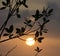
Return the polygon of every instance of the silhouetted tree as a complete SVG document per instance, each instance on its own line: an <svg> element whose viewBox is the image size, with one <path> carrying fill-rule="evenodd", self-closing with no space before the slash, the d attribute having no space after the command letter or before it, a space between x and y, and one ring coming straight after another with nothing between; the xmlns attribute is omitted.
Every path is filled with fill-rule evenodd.
<svg viewBox="0 0 60 56"><path fill-rule="evenodd" d="M26 4L26 0L21 1L21 0L15 0L15 4L14 7L12 7L13 6L13 3L14 1L13 0L5 0L5 1L2 1L2 5L4 6L0 8L0 10L3 10L6 9L8 7L9 9L8 8L9 12L8 12L8 15L6 21L3 23L3 25L0 27L0 39L1 41L0 41L0 43L6 42L4 42L15 38L18 38L18 39L25 41L24 39L21 38L21 36L23 36L26 35L27 36L27 35L30 35L30 33L34 32L34 34L33 35L35 35L34 40L39 42L40 44L44 38L43 33L47 33L48 29L46 28L45 27L47 23L51 20L48 19L50 15L51 16L52 15L53 9L50 9L48 8L46 9L46 8L43 8L42 13L40 13L39 9L37 9L35 14L31 16L34 17L35 19L33 22L31 19L25 18L25 21L23 23L25 24L25 26L18 28L18 27L16 28L16 35L14 36L13 31L14 31L14 25L10 25L10 27L8 28L6 26L10 18L14 15L15 12L15 15L17 16L17 18L21 18L21 15L19 13L20 11L19 9L22 4L25 8L28 8L28 5ZM38 53L43 49L39 49L39 47L37 47L35 50L37 53L35 56L37 56ZM2 37L1 37L3 35L3 36L8 36L8 39L5 39L5 40L1 40ZM38 23L38 25L37 25L36 29L33 29L34 26L35 26L36 23ZM41 23L41 20L38 19L42 19L44 21ZM27 27L29 27L29 29L26 31ZM7 56L7 54L11 51L8 51L8 53L6 54L6 56ZM6 31L6 33L4 33L4 30ZM33 29L33 30L32 30Z"/></svg>

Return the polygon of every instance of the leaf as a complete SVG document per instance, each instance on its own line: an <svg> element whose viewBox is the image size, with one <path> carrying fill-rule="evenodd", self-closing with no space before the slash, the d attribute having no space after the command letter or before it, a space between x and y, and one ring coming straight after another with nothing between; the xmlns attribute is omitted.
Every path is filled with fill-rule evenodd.
<svg viewBox="0 0 60 56"><path fill-rule="evenodd" d="M51 20L46 20L45 24L49 22Z"/></svg>
<svg viewBox="0 0 60 56"><path fill-rule="evenodd" d="M3 0L2 3L4 6L8 6L7 5Z"/></svg>
<svg viewBox="0 0 60 56"><path fill-rule="evenodd" d="M20 33L20 29L18 28L16 28L16 33Z"/></svg>
<svg viewBox="0 0 60 56"><path fill-rule="evenodd" d="M50 9L48 12L48 14L51 14L53 11L53 9Z"/></svg>
<svg viewBox="0 0 60 56"><path fill-rule="evenodd" d="M32 27L32 25L30 24L27 26Z"/></svg>
<svg viewBox="0 0 60 56"><path fill-rule="evenodd" d="M8 28L10 29L6 28L5 29L8 33L12 33L13 31L13 25L12 25Z"/></svg>
<svg viewBox="0 0 60 56"><path fill-rule="evenodd" d="M17 14L17 17L20 18L21 17L20 14Z"/></svg>
<svg viewBox="0 0 60 56"><path fill-rule="evenodd" d="M43 19L44 23L46 20L45 16Z"/></svg>
<svg viewBox="0 0 60 56"><path fill-rule="evenodd" d="M37 8L36 13L38 16L39 14L39 10Z"/></svg>
<svg viewBox="0 0 60 56"><path fill-rule="evenodd" d="M35 18L35 15L33 15L31 16Z"/></svg>
<svg viewBox="0 0 60 56"><path fill-rule="evenodd" d="M39 50L39 47L37 47L37 50Z"/></svg>
<svg viewBox="0 0 60 56"><path fill-rule="evenodd" d="M25 4L22 4L27 8L29 7Z"/></svg>
<svg viewBox="0 0 60 56"><path fill-rule="evenodd" d="M39 51L39 47L38 47L34 50L38 52Z"/></svg>
<svg viewBox="0 0 60 56"><path fill-rule="evenodd" d="M21 29L21 33L22 33L26 30L25 29L23 26Z"/></svg>
<svg viewBox="0 0 60 56"><path fill-rule="evenodd" d="M26 3L26 0L23 0L23 3Z"/></svg>
<svg viewBox="0 0 60 56"><path fill-rule="evenodd" d="M44 7L42 13L45 14L46 12L46 11Z"/></svg>
<svg viewBox="0 0 60 56"><path fill-rule="evenodd" d="M4 36L8 36L10 34L6 33L4 34L2 35Z"/></svg>
<svg viewBox="0 0 60 56"><path fill-rule="evenodd" d="M43 29L43 32L46 33L47 33L48 29Z"/></svg>
<svg viewBox="0 0 60 56"><path fill-rule="evenodd" d="M27 24L31 23L31 20L25 20Z"/></svg>
<svg viewBox="0 0 60 56"><path fill-rule="evenodd" d="M35 37L38 37L39 36L39 32L37 31L36 30Z"/></svg>
<svg viewBox="0 0 60 56"><path fill-rule="evenodd" d="M38 52L38 53L42 51L43 50L38 48L40 47L38 47L34 50Z"/></svg>
<svg viewBox="0 0 60 56"><path fill-rule="evenodd" d="M28 7L26 4L26 0L23 0L22 3L27 9Z"/></svg>
<svg viewBox="0 0 60 56"><path fill-rule="evenodd" d="M10 0L6 0L7 4L10 4Z"/></svg>
<svg viewBox="0 0 60 56"><path fill-rule="evenodd" d="M39 39L38 37L38 42L40 42L41 43L44 38L45 37L40 37Z"/></svg>
<svg viewBox="0 0 60 56"><path fill-rule="evenodd" d="M19 12L19 8L17 8L16 10L17 14Z"/></svg>
<svg viewBox="0 0 60 56"><path fill-rule="evenodd" d="M28 23L31 23L31 20L28 20Z"/></svg>
<svg viewBox="0 0 60 56"><path fill-rule="evenodd" d="M6 7L1 7L0 10L6 9Z"/></svg>
<svg viewBox="0 0 60 56"><path fill-rule="evenodd" d="M35 18L35 22L36 21L44 15L40 14L38 9L37 8L35 15L31 15Z"/></svg>
<svg viewBox="0 0 60 56"><path fill-rule="evenodd" d="M9 29L10 31L11 34L13 30L13 25L11 25Z"/></svg>

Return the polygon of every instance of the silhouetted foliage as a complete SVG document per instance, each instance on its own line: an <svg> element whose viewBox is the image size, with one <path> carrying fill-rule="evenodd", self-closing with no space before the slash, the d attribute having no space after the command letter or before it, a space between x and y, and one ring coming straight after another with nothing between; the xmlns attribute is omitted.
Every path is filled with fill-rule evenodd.
<svg viewBox="0 0 60 56"><path fill-rule="evenodd" d="M13 26L12 24L9 28L5 28L6 32L11 33L13 32Z"/></svg>
<svg viewBox="0 0 60 56"><path fill-rule="evenodd" d="M40 37L37 39L39 40L37 41L41 43L44 38L45 37Z"/></svg>
<svg viewBox="0 0 60 56"><path fill-rule="evenodd" d="M21 15L19 14L20 11L19 9L22 4L25 8L28 8L28 5L26 4L26 0L23 0L21 1L21 0L17 0L15 1L15 5L13 6L13 2L11 2L11 0L5 0L5 1L2 1L2 5L4 6L0 8L0 10L6 9L7 7L10 8L8 9L9 10L8 15L6 21L3 23L3 25L0 27L0 39L1 39L1 37L3 35L3 36L8 36L10 38L3 40L0 41L1 44L2 42L8 41L8 40L14 39L14 38L17 38L21 40L26 41L23 39L18 37L24 36L24 35L28 35L34 32L34 35L35 37L33 38L39 42L40 44L44 38L43 36L43 33L47 33L48 29L47 28L45 28L46 25L50 20L47 18L52 15L53 9L49 9L49 8L43 8L42 12L39 11L39 9L36 10L34 15L31 15L32 17L34 17L35 20L33 21L31 19L25 18L25 21L23 22L25 26L18 28L18 27L15 30L17 31L15 33L16 33L16 36L13 34L13 31L14 31L14 25L10 25L10 27L9 28L6 28L6 26L10 18L14 15L16 15L17 16L17 18L21 18ZM35 50L37 53L35 56L37 56L37 54L43 49L39 49L39 47L38 47ZM38 20L41 19L44 21L41 23L41 21ZM37 22L38 23L37 27L35 26ZM34 25L37 29L34 28ZM10 53L10 51L7 54L9 54ZM27 27L28 27L28 30L27 30ZM5 30L6 32L3 31ZM13 0L12 0L13 1ZM13 6L13 7L12 6ZM38 27L38 28L37 27ZM34 29L33 28L34 28ZM33 29L33 30L32 29ZM6 56L7 56L7 55Z"/></svg>
<svg viewBox="0 0 60 56"><path fill-rule="evenodd" d="M22 4L23 4L23 7L24 5L27 9L28 7L26 4L26 0L24 0L19 2Z"/></svg>
<svg viewBox="0 0 60 56"><path fill-rule="evenodd" d="M38 46L35 50L37 53L36 52L35 56L39 55L37 54L43 50L44 49L40 49Z"/></svg>
<svg viewBox="0 0 60 56"><path fill-rule="evenodd" d="M38 48L40 47L38 47L34 50L37 52L39 52L43 50Z"/></svg>
<svg viewBox="0 0 60 56"><path fill-rule="evenodd" d="M39 9L38 11L37 9L35 15L31 15L35 18L35 22L36 21L43 16L43 15L39 13Z"/></svg>
<svg viewBox="0 0 60 56"><path fill-rule="evenodd" d="M27 18L24 23L25 24L30 27L34 26L31 24L31 20L27 20Z"/></svg>
<svg viewBox="0 0 60 56"><path fill-rule="evenodd" d="M16 28L16 33L20 35L20 36L24 35L25 29L26 28L22 27L20 28L22 29Z"/></svg>
<svg viewBox="0 0 60 56"><path fill-rule="evenodd" d="M39 32L37 31L36 30L35 37L38 37L39 36Z"/></svg>

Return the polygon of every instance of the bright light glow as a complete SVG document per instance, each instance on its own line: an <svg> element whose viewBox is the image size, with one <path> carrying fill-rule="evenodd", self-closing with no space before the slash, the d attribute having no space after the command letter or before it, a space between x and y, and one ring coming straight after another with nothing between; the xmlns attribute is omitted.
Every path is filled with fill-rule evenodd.
<svg viewBox="0 0 60 56"><path fill-rule="evenodd" d="M28 38L26 39L26 43L29 47L30 46L34 45L35 41L33 38Z"/></svg>

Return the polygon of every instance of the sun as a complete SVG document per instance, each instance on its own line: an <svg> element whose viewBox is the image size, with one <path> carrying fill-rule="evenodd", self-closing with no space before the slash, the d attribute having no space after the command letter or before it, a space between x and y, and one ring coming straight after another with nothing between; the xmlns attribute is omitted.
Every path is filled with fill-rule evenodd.
<svg viewBox="0 0 60 56"><path fill-rule="evenodd" d="M26 43L29 47L30 46L34 45L35 41L33 38L28 38L26 39Z"/></svg>

